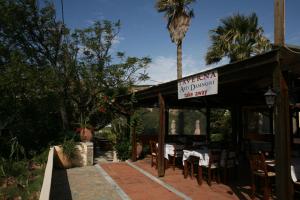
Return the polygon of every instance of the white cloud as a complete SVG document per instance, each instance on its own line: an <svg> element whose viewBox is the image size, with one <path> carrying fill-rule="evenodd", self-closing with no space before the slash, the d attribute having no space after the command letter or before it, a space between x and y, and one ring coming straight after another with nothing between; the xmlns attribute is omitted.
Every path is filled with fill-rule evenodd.
<svg viewBox="0 0 300 200"><path fill-rule="evenodd" d="M147 70L151 80L154 80L158 82L146 81L150 84L156 84L159 82L166 82L171 80L176 79L176 58L170 57L159 56L159 57L154 58L152 62L149 66L148 70Z"/></svg>
<svg viewBox="0 0 300 200"><path fill-rule="evenodd" d="M177 61L176 57L172 57L158 56L152 60L152 62L147 70L149 77L150 75L150 80L149 80L141 84L157 84L166 82L177 79ZM184 54L183 59L183 76L185 76L193 74L198 72L202 70L205 65L203 63L199 62L198 62L190 56L185 56Z"/></svg>
<svg viewBox="0 0 300 200"><path fill-rule="evenodd" d="M171 57L159 56L153 59L152 58L152 62L147 70L150 80L143 82L139 83L142 84L147 84L154 85L174 80L177 78L177 61L176 57ZM191 56L184 55L183 58L183 77L197 73L220 66L224 65L228 63L228 59L224 58L218 63L207 66L205 65L204 60L199 59L198 61Z"/></svg>

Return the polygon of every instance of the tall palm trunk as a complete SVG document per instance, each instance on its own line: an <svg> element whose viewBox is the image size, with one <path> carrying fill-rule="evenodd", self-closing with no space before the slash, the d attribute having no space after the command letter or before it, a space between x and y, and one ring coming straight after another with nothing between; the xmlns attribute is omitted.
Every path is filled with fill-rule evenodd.
<svg viewBox="0 0 300 200"><path fill-rule="evenodd" d="M182 77L182 41L179 41L177 45L177 79L181 79Z"/></svg>

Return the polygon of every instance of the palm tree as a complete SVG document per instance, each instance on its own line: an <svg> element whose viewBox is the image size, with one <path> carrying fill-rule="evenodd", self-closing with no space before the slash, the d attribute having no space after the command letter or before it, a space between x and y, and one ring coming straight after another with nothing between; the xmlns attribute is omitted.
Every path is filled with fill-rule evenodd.
<svg viewBox="0 0 300 200"><path fill-rule="evenodd" d="M212 44L209 48L206 55L206 63L210 64L218 62L224 57L228 57L231 62L242 60L254 55L263 53L271 49L271 45L269 40L263 35L263 28L260 26L258 26L258 19L256 14L253 13L248 16L238 14L225 18L221 20L221 24L217 28L210 31L210 37Z"/></svg>
<svg viewBox="0 0 300 200"><path fill-rule="evenodd" d="M166 17L168 21L167 26L167 28L169 31L172 42L174 42L177 46L177 79L183 78L182 77L182 42L189 27L191 18L194 16L193 11L189 6L192 3L196 1L194 0L157 0L156 4L155 6L159 13L160 12L164 12Z"/></svg>

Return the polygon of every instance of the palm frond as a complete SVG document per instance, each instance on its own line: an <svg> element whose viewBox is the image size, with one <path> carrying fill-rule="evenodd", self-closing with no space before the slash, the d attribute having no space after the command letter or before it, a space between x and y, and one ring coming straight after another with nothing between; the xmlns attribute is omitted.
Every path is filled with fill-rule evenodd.
<svg viewBox="0 0 300 200"><path fill-rule="evenodd" d="M270 41L263 35L263 28L258 25L258 20L257 16L254 12L248 16L242 15L238 13L231 16L224 18L220 20L221 24L216 28L209 31L209 35L212 42L212 44L209 48L206 56L206 60L207 64L211 64L215 62L218 62L222 59L216 56L218 55L225 56L229 57L231 63L232 62L242 60L254 55L267 51L271 49Z"/></svg>

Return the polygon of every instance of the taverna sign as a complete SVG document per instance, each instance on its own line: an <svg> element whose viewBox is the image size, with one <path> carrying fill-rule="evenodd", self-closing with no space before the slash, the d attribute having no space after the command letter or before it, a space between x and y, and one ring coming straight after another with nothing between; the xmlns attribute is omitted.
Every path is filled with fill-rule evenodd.
<svg viewBox="0 0 300 200"><path fill-rule="evenodd" d="M204 96L216 94L218 93L218 74L217 70L212 70L214 71L209 71L185 78L178 81L178 99L180 99L196 97Z"/></svg>

